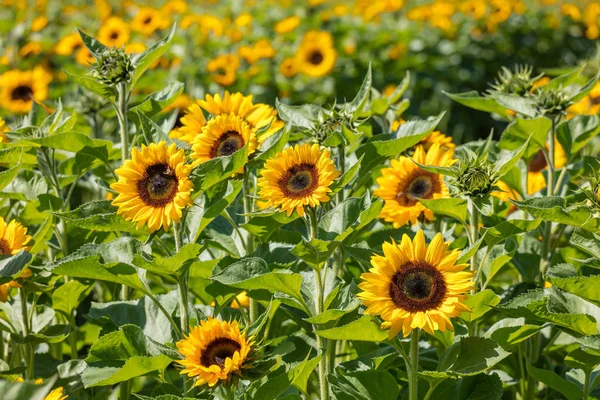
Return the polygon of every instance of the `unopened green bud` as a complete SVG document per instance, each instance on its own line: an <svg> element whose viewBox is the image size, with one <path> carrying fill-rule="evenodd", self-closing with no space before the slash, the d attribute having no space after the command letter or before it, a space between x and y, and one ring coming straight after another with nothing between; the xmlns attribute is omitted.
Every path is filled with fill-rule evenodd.
<svg viewBox="0 0 600 400"><path fill-rule="evenodd" d="M94 74L101 82L112 86L121 83L129 83L132 77L134 68L131 60L131 56L125 53L124 49L111 48L113 49L105 51L96 61L94 65Z"/></svg>
<svg viewBox="0 0 600 400"><path fill-rule="evenodd" d="M472 166L466 168L458 178L457 183L458 189L463 193L467 195L474 196L484 195L490 193L493 189L494 181L491 167L481 166Z"/></svg>

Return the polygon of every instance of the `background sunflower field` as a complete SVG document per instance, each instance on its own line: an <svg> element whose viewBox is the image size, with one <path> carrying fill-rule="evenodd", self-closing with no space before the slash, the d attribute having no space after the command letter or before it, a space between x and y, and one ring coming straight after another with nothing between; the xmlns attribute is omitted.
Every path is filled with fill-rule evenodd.
<svg viewBox="0 0 600 400"><path fill-rule="evenodd" d="M147 399L409 399L600 399L600 222L600 50L600 2L587 0L330 0L78 1L0 1L0 400Z"/></svg>

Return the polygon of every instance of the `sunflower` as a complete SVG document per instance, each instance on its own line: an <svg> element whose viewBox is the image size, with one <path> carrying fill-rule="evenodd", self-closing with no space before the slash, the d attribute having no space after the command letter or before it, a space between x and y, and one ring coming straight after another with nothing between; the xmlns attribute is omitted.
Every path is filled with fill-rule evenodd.
<svg viewBox="0 0 600 400"><path fill-rule="evenodd" d="M293 77L296 73L296 67L295 62L293 58L286 58L281 62L279 70L282 75L287 78L289 78Z"/></svg>
<svg viewBox="0 0 600 400"><path fill-rule="evenodd" d="M1 118L0 119L0 143L6 143L10 141L5 133L8 132L10 132L10 130L5 121Z"/></svg>
<svg viewBox="0 0 600 400"><path fill-rule="evenodd" d="M567 109L567 118L569 119L577 115L594 115L600 112L600 83L598 83L590 92L588 96L585 97L578 102L574 104Z"/></svg>
<svg viewBox="0 0 600 400"><path fill-rule="evenodd" d="M129 41L130 35L130 30L128 25L121 18L112 16L106 20L98 31L97 39L106 46L120 47L124 45Z"/></svg>
<svg viewBox="0 0 600 400"><path fill-rule="evenodd" d="M42 102L48 98L48 86L51 80L51 75L41 67L37 67L32 70L25 71L15 70L5 71L0 77L0 105L11 112L18 113L26 113L30 111L33 101Z"/></svg>
<svg viewBox="0 0 600 400"><path fill-rule="evenodd" d="M194 165L204 162L213 158L231 155L248 144L248 155L254 153L257 145L256 136L253 129L240 117L233 114L223 114L209 121L202 129L202 133L196 137L192 148L194 152L190 155L193 159L197 160Z"/></svg>
<svg viewBox="0 0 600 400"><path fill-rule="evenodd" d="M375 255L371 258L372 269L360 276L363 282L358 285L362 291L357 296L367 308L364 314L379 315L384 321L381 325L382 329L389 329L389 339L394 338L401 330L405 338L414 329L421 328L432 335L437 331L454 330L450 318L471 310L461 301L467 298L466 293L473 288L473 272L463 271L469 264L456 264L461 250L449 250L449 243L445 243L442 235L438 233L427 246L423 230L419 230L412 241L407 235L403 235L401 243L383 243L383 256Z"/></svg>
<svg viewBox="0 0 600 400"><path fill-rule="evenodd" d="M540 150L530 161L528 167L528 194L532 195L547 187L546 180L542 171L547 169L548 164L542 151ZM567 156L563 148L555 138L555 143L554 160L556 169L560 169L564 167L568 161Z"/></svg>
<svg viewBox="0 0 600 400"><path fill-rule="evenodd" d="M239 69L240 63L239 57L235 54L223 54L209 61L207 65L207 72L210 73L213 81L223 86L229 86L235 83L237 79L237 70Z"/></svg>
<svg viewBox="0 0 600 400"><path fill-rule="evenodd" d="M160 10L149 7L144 7L139 9L137 13L131 21L131 28L135 31L140 32L145 35L148 36L160 29L164 29L169 23L168 19L164 18L164 17Z"/></svg>
<svg viewBox="0 0 600 400"><path fill-rule="evenodd" d="M328 194L331 190L330 185L341 174L336 170L329 149L322 149L316 144L297 145L293 147L288 147L271 159L267 160L258 182L260 189L259 197L271 207L276 207L290 216L295 209L299 215L304 216L304 206L316 207L322 202L330 201Z"/></svg>
<svg viewBox="0 0 600 400"><path fill-rule="evenodd" d="M408 223L416 224L418 217L422 214L429 220L433 220L433 212L421 204L418 199L433 199L449 197L449 191L441 175L422 170L414 162L424 165L447 166L452 163L453 152L440 150L440 145L436 142L426 153L422 146L418 146L412 158L402 156L397 160L391 160L391 168L383 168L381 177L376 180L379 186L373 193L386 201L379 217L388 222L392 222L395 229Z"/></svg>
<svg viewBox="0 0 600 400"><path fill-rule="evenodd" d="M181 126L174 128L169 134L170 137L183 141L189 144L194 143L196 137L201 134L202 130L206 124L206 120L200 106L196 103L189 106L184 112L184 116L179 119Z"/></svg>
<svg viewBox="0 0 600 400"><path fill-rule="evenodd" d="M253 345L252 338L247 339L245 333L241 333L237 321L229 322L222 321L209 317L207 321L202 321L200 326L194 327L186 338L176 343L178 350L186 359L176 361L185 367L180 374L186 374L190 377L197 377L194 386L199 386L207 384L211 387L215 385L221 380L229 381L234 374L240 375Z"/></svg>
<svg viewBox="0 0 600 400"><path fill-rule="evenodd" d="M27 234L27 228L22 225L18 222L14 220L7 224L4 219L0 216L0 255L13 255L18 253L22 250L28 250L26 244L33 238Z"/></svg>
<svg viewBox="0 0 600 400"><path fill-rule="evenodd" d="M84 45L80 35L76 33L72 33L60 39L54 50L57 55L66 56L70 56L74 54L78 50L84 47Z"/></svg>
<svg viewBox="0 0 600 400"><path fill-rule="evenodd" d="M333 45L333 40L330 32L318 31L311 31L306 33L302 40L300 47L295 56L297 68L300 73L313 77L321 77L327 75L333 68L336 62L337 57L337 53Z"/></svg>
<svg viewBox="0 0 600 400"><path fill-rule="evenodd" d="M214 116L225 114L233 114L241 117L249 124L251 128L257 131L258 146L260 147L265 140L283 128L284 122L277 118L277 111L272 107L266 104L260 103L254 104L252 95L246 96L240 93L236 93L232 94L226 91L223 97L218 94L212 96L207 94L204 100L199 100L198 103L202 108Z"/></svg>
<svg viewBox="0 0 600 400"><path fill-rule="evenodd" d="M248 293L244 291L244 292L239 293L231 303L231 307L235 309L239 309L240 307L244 308L248 308L250 300L247 294Z"/></svg>
<svg viewBox="0 0 600 400"><path fill-rule="evenodd" d="M276 24L274 28L275 32L279 34L283 34L291 32L297 28L300 24L301 20L298 16L290 16L280 21Z"/></svg>
<svg viewBox="0 0 600 400"><path fill-rule="evenodd" d="M59 387L59 388L53 390L43 399L46 400L64 400L68 398L68 395L66 395L65 396L63 387Z"/></svg>
<svg viewBox="0 0 600 400"><path fill-rule="evenodd" d="M178 150L175 144L168 145L163 141L157 144L152 142L149 146L142 145L141 151L136 148L132 148L132 159L126 161L124 165L115 171L120 179L110 187L119 193L118 197L111 203L119 208L117 212L127 220L136 222L139 230L145 223L151 233L163 227L166 231L172 222L177 222L181 219L182 209L192 204L191 195L193 188L192 182L188 178L192 166L185 164L186 158L183 150Z"/></svg>

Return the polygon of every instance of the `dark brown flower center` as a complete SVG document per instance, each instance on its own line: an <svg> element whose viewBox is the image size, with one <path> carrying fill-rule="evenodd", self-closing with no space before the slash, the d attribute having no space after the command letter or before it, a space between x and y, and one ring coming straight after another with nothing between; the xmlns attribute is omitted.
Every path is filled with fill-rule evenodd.
<svg viewBox="0 0 600 400"><path fill-rule="evenodd" d="M281 177L278 182L278 184L285 196L289 198L302 198L312 194L318 185L318 174L315 165L306 163L303 163L289 168Z"/></svg>
<svg viewBox="0 0 600 400"><path fill-rule="evenodd" d="M214 143L209 153L211 158L231 155L240 149L246 144L242 135L236 131L227 131Z"/></svg>
<svg viewBox="0 0 600 400"><path fill-rule="evenodd" d="M229 338L217 338L209 343L201 353L200 364L207 368L213 365L217 365L221 368L224 368L226 359L229 358L233 358L235 352L241 350L241 347L239 343Z"/></svg>
<svg viewBox="0 0 600 400"><path fill-rule="evenodd" d="M0 255L8 255L12 254L12 250L8 242L4 239L0 239Z"/></svg>
<svg viewBox="0 0 600 400"><path fill-rule="evenodd" d="M144 178L137 182L137 187L139 195L146 204L153 207L162 207L171 202L177 193L178 181L174 171L166 164L157 164L147 168Z"/></svg>
<svg viewBox="0 0 600 400"><path fill-rule="evenodd" d="M309 62L314 65L318 65L322 63L324 59L324 57L321 51L317 50L313 51L309 54L308 59Z"/></svg>
<svg viewBox="0 0 600 400"><path fill-rule="evenodd" d="M435 193L441 193L441 183L439 177L432 173L419 169L411 176L408 184L401 184L396 199L401 206L407 206L409 207L415 205L419 199L431 199Z"/></svg>
<svg viewBox="0 0 600 400"><path fill-rule="evenodd" d="M545 157L542 151L540 149L531 160L529 164L528 168L530 172L536 172L536 173L541 171L547 167L547 162Z"/></svg>
<svg viewBox="0 0 600 400"><path fill-rule="evenodd" d="M120 34L116 31L113 31L110 36L110 39L114 40L118 39L119 35Z"/></svg>
<svg viewBox="0 0 600 400"><path fill-rule="evenodd" d="M23 85L19 85L21 86L18 86L12 91L11 96L13 100L18 100L27 101L32 99L33 97L33 91L31 87L29 86Z"/></svg>
<svg viewBox="0 0 600 400"><path fill-rule="evenodd" d="M143 24L147 25L148 24L152 21L152 17L150 16L146 17L143 21Z"/></svg>
<svg viewBox="0 0 600 400"><path fill-rule="evenodd" d="M438 269L424 261L414 261L404 264L393 276L389 288L389 294L391 299L397 307L412 313L422 311L426 311L438 308L442 304L447 292L446 282L443 276Z"/></svg>

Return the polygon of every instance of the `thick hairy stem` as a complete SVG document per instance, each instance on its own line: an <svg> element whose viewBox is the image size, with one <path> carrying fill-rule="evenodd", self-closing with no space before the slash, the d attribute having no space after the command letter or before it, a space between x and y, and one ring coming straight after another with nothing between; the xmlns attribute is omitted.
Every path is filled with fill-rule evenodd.
<svg viewBox="0 0 600 400"><path fill-rule="evenodd" d="M553 196L554 192L555 160L555 134L557 121L556 118L552 118L552 127L548 136L548 145L547 160L548 168L547 191L547 196ZM551 249L552 229L552 221L545 221L545 225L544 230L542 246L542 255L540 261L540 284L543 285L544 276L550 264L552 255Z"/></svg>
<svg viewBox="0 0 600 400"><path fill-rule="evenodd" d="M126 83L121 83L117 88L117 99L116 110L119 126L119 130L121 142L122 163L124 164L129 156L128 141L127 110L127 104L129 95ZM120 296L121 300L128 300L128 289L126 285L121 286Z"/></svg>
<svg viewBox="0 0 600 400"><path fill-rule="evenodd" d="M32 344L28 343L23 345L23 350L24 362L26 369L26 377L28 380L32 380L34 376L34 349ZM20 288L21 311L21 315L23 327L23 336L26 337L31 333L30 329L29 320L29 316L27 304L27 294L24 288Z"/></svg>
<svg viewBox="0 0 600 400"><path fill-rule="evenodd" d="M408 375L409 383L409 400L418 400L418 385L419 343L419 329L414 329L411 335L410 361L411 367Z"/></svg>
<svg viewBox="0 0 600 400"><path fill-rule="evenodd" d="M250 170L246 167L244 171L243 184L243 202L245 218L246 223L248 223L251 217L249 215L253 210L252 197L252 188L250 182ZM249 316L251 323L255 322L258 317L258 305L254 299L250 298L249 301ZM254 238L249 232L245 244L246 255L251 254L254 250Z"/></svg>

